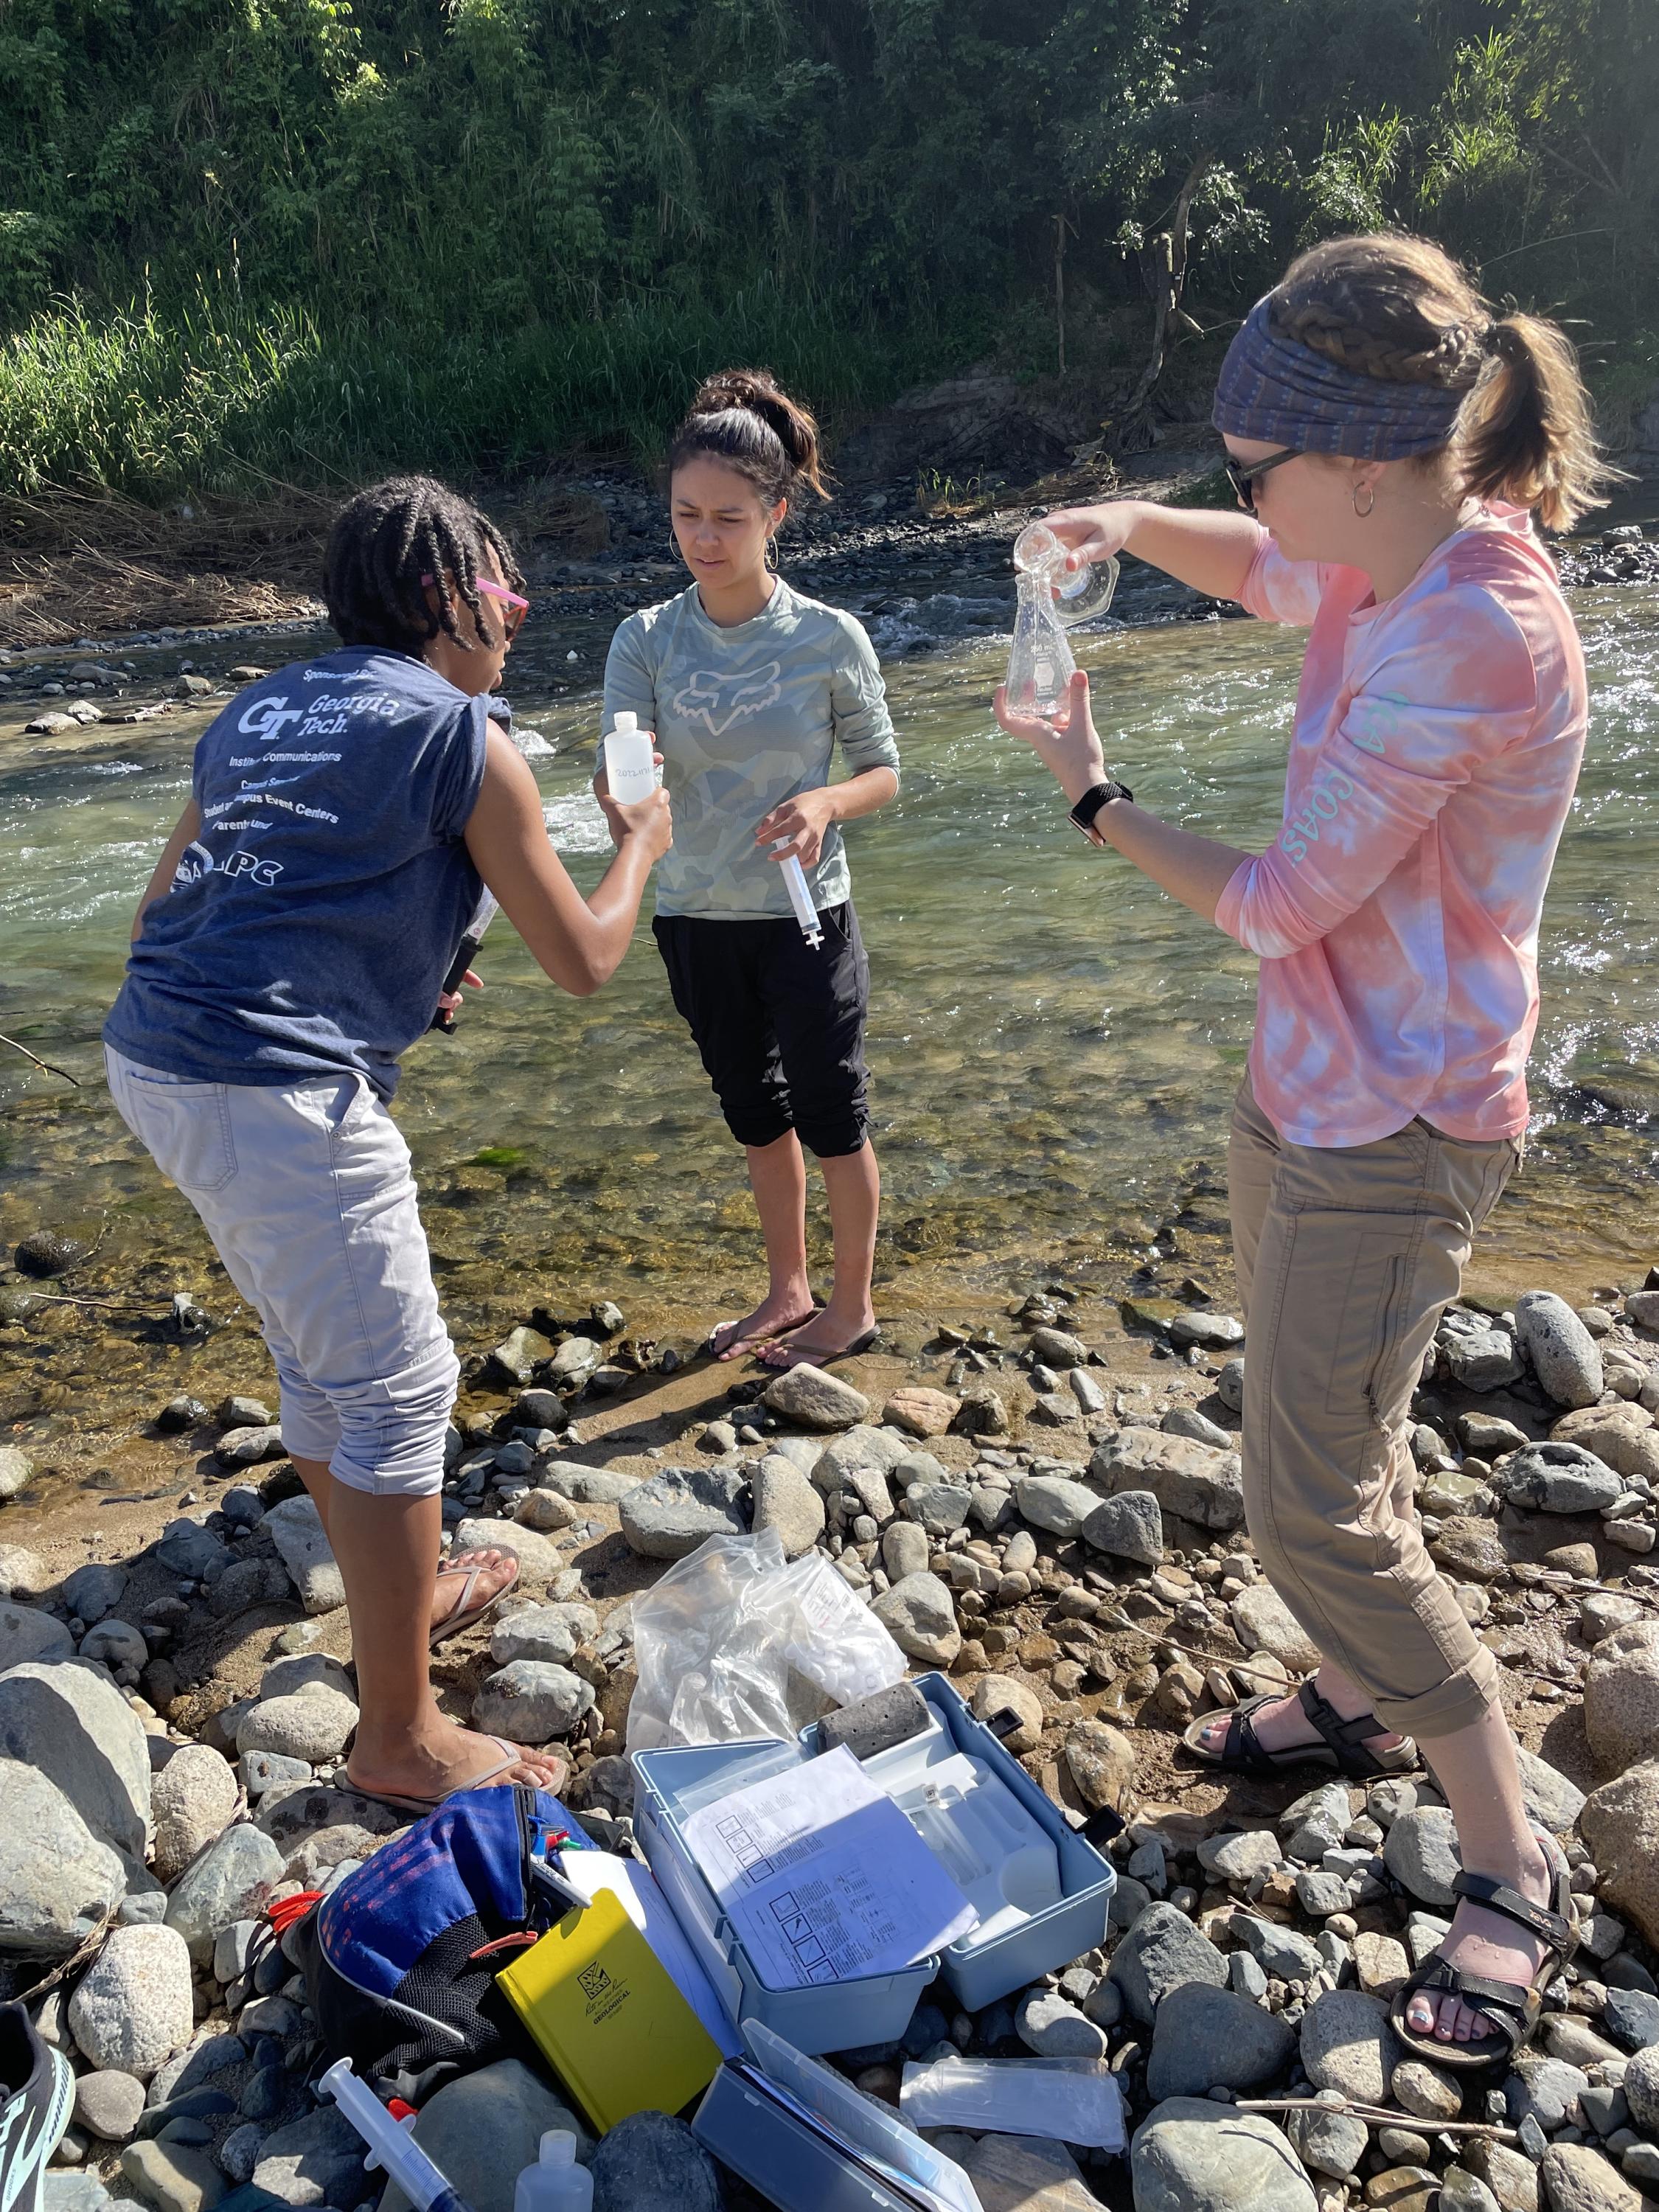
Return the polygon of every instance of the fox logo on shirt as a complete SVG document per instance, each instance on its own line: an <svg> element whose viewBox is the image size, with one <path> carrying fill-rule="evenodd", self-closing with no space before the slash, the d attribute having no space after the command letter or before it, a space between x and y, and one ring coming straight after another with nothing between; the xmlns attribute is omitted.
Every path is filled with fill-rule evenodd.
<svg viewBox="0 0 1659 2212"><path fill-rule="evenodd" d="M737 722L757 714L779 701L781 664L775 659L738 677L697 670L670 702L672 708L689 721L702 723L711 736L718 737Z"/></svg>

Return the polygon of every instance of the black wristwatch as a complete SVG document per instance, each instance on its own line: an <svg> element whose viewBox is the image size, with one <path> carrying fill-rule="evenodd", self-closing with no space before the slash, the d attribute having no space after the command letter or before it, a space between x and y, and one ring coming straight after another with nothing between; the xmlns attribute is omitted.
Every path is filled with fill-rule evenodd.
<svg viewBox="0 0 1659 2212"><path fill-rule="evenodd" d="M1116 800L1133 801L1133 794L1127 786L1113 779L1092 785L1069 811L1069 820L1092 842L1097 842L1093 827L1096 817L1104 806Z"/></svg>

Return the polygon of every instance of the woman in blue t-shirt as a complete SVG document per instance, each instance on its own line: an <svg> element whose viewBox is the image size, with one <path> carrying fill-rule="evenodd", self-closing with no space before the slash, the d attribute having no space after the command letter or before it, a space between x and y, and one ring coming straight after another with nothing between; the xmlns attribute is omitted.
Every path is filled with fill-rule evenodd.
<svg viewBox="0 0 1659 2212"><path fill-rule="evenodd" d="M559 1787L566 1763L461 1728L441 1714L428 1686L428 1647L499 1601L518 1573L511 1553L469 1553L440 1570L444 1446L459 1369L436 1302L407 1146L387 1110L401 1055L428 1028L486 885L550 978L577 996L599 989L623 957L651 868L672 842L667 794L607 809L618 853L591 899L584 902L549 842L534 777L486 707L527 605L508 547L484 515L431 479L410 477L363 491L337 517L326 554L324 595L343 649L282 670L237 695L196 748L191 802L169 839L136 915L127 977L104 1030L110 1088L123 1117L198 1211L235 1286L257 1311L280 1379L282 1435L338 1560L350 1616L362 1713L346 1771L353 1787L418 1812L484 1781Z"/></svg>

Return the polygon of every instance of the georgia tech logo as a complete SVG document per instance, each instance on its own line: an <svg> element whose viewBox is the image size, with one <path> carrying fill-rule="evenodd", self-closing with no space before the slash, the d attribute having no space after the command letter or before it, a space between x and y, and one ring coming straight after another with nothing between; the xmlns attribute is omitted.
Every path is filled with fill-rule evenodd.
<svg viewBox="0 0 1659 2212"><path fill-rule="evenodd" d="M690 722L701 722L713 737L718 737L738 721L750 718L776 702L781 696L781 664L775 660L743 675L735 677L697 671L670 701L671 708Z"/></svg>
<svg viewBox="0 0 1659 2212"><path fill-rule="evenodd" d="M237 726L240 733L257 737L267 742L276 739L289 724L300 720L305 710L289 708L283 696L268 696L253 701L244 711Z"/></svg>

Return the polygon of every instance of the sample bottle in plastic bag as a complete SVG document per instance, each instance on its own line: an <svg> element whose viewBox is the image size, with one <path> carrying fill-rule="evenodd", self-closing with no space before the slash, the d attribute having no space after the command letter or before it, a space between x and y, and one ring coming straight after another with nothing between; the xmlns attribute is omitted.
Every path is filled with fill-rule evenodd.
<svg viewBox="0 0 1659 2212"><path fill-rule="evenodd" d="M540 2136L538 2162L520 2171L515 2187L513 2212L590 2212L593 2203L593 2181L589 2171L576 2161L577 2138L567 2131L549 2130Z"/></svg>
<svg viewBox="0 0 1659 2212"><path fill-rule="evenodd" d="M1066 629L1107 611L1115 592L1120 567L1115 560L1067 569L1068 549L1043 522L1030 523L1015 541L1012 556L1017 575L1018 606L1006 688L1007 707L1017 712L1049 716L1060 707L1076 665L1065 635Z"/></svg>

